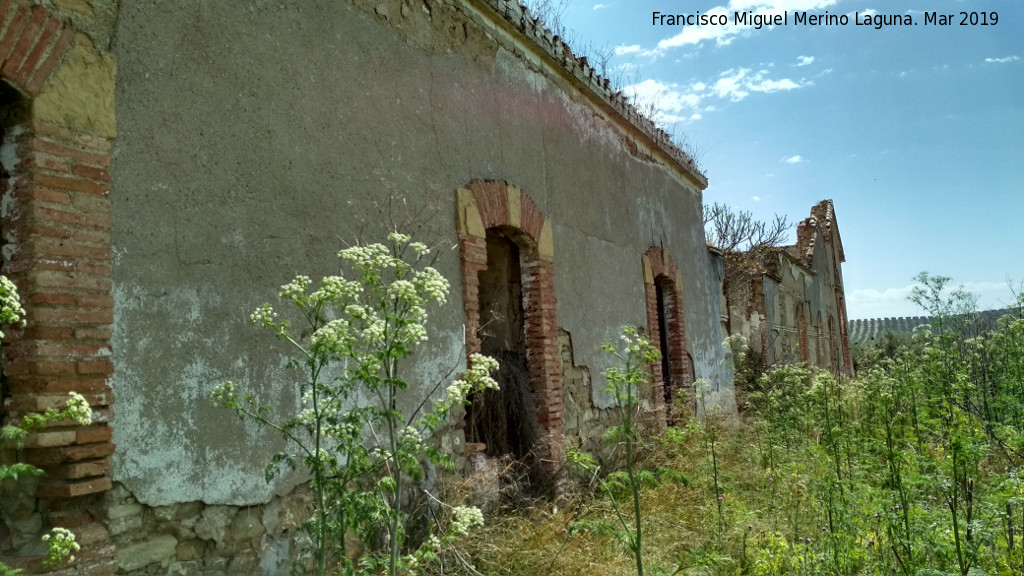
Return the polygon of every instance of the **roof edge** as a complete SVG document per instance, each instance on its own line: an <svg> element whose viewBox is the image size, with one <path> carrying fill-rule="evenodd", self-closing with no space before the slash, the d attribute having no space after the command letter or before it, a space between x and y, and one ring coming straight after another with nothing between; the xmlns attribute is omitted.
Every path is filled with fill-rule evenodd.
<svg viewBox="0 0 1024 576"><path fill-rule="evenodd" d="M672 141L671 136L639 111L622 92L613 90L609 79L600 75L589 63L586 57L576 56L569 45L545 26L541 20L533 16L528 8L518 0L464 0L468 3L482 6L497 16L506 27L528 40L530 45L566 76L570 80L598 102L601 107L617 116L643 135L652 150L657 152L679 169L702 190L707 188L708 180L693 158Z"/></svg>

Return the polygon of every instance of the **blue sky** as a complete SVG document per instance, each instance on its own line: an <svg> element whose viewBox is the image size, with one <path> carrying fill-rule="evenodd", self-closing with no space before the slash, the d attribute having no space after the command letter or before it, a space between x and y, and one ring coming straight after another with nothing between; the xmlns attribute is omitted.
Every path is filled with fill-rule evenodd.
<svg viewBox="0 0 1024 576"><path fill-rule="evenodd" d="M1024 79L1024 2L1007 0L569 0L561 15L572 45L613 53L607 74L651 109L665 128L687 140L710 180L704 202L723 202L768 220L778 212L799 223L819 199L833 198L847 258L844 271L849 318L920 315L919 310L905 299L916 273L923 271L948 276L977 294L981 308L1001 307L1014 301L1008 280L1017 291L1024 280ZM789 25L759 29L728 26L652 26L652 11L675 14L727 14L731 23L734 10L766 14L789 12ZM855 26L853 14L909 14L919 22L914 26ZM793 12L850 16L847 26L794 26ZM961 11L999 14L996 25L959 26ZM956 15L954 26L924 26L924 11Z"/></svg>

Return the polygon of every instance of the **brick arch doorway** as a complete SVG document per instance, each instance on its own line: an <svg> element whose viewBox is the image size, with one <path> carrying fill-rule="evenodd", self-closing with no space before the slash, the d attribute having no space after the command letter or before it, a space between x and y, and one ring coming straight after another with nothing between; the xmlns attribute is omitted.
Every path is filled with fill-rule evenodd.
<svg viewBox="0 0 1024 576"><path fill-rule="evenodd" d="M689 414L695 413L696 405L693 386L694 378L691 359L687 349L683 302L681 289L682 279L680 270L670 255L660 247L654 245L643 254L642 260L647 316L648 335L661 353L661 362L651 367L653 382L653 403L669 419L676 402L682 400Z"/></svg>
<svg viewBox="0 0 1024 576"><path fill-rule="evenodd" d="M489 429L467 421L467 435L483 444L491 443L490 455L501 456L498 452L508 449L515 458L529 453L529 459L535 463L534 476L546 483L557 482L564 458L562 392L554 286L554 252L551 226L531 198L517 187L504 181L474 180L457 193L458 226L466 323L465 334L467 355L480 352L504 357L505 365L498 377L519 386L506 401L519 407L537 424L535 433L505 421L504 430ZM472 420L475 407L468 412Z"/></svg>

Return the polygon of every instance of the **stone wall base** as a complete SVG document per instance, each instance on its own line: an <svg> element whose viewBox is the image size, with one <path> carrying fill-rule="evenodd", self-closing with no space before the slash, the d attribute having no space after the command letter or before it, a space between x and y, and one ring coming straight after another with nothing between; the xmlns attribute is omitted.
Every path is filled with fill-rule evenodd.
<svg viewBox="0 0 1024 576"><path fill-rule="evenodd" d="M309 539L300 527L312 511L312 497L307 486L300 486L287 495L276 497L268 503L254 506L209 505L199 501L152 507L138 502L127 488L117 483L105 496L106 517L103 521L117 547L118 573L136 575L276 575L289 573L299 551Z"/></svg>

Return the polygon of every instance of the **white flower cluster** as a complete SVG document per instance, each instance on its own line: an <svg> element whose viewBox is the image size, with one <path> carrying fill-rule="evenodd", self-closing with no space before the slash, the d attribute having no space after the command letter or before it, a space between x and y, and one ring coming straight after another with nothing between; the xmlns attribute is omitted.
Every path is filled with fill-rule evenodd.
<svg viewBox="0 0 1024 576"><path fill-rule="evenodd" d="M301 300L305 299L307 291L311 283L311 279L303 275L298 275L290 282L282 286L280 292L280 296L291 300L297 303Z"/></svg>
<svg viewBox="0 0 1024 576"><path fill-rule="evenodd" d="M343 302L348 302L356 299L362 293L362 287L359 282L348 280L341 276L328 276L321 279L321 287L309 296L310 301L316 303Z"/></svg>
<svg viewBox="0 0 1024 576"><path fill-rule="evenodd" d="M221 406L227 405L234 397L236 387L236 383L228 381L216 386L211 394L211 398L214 403Z"/></svg>
<svg viewBox="0 0 1024 576"><path fill-rule="evenodd" d="M419 242L413 242L408 245L414 252L417 257L423 256L429 253L429 249L425 243Z"/></svg>
<svg viewBox="0 0 1024 576"><path fill-rule="evenodd" d="M414 284L408 280L399 279L392 282L388 290L390 297L410 304L417 304L421 301Z"/></svg>
<svg viewBox="0 0 1024 576"><path fill-rule="evenodd" d="M355 267L361 271L366 270L381 270L395 266L397 260L391 254L387 247L380 244L372 244L365 246L355 246L341 250L338 254L340 258L352 262Z"/></svg>
<svg viewBox="0 0 1024 576"><path fill-rule="evenodd" d="M250 315L250 320L252 324L260 326L264 328L276 325L277 314L269 304L263 304Z"/></svg>
<svg viewBox="0 0 1024 576"><path fill-rule="evenodd" d="M67 562L74 562L75 558L72 554L80 550L80 545L76 542L74 534L69 529L57 527L52 529L49 533L42 536L42 541L47 542L48 552L45 564L50 565L55 565L60 562L66 557Z"/></svg>
<svg viewBox="0 0 1024 576"><path fill-rule="evenodd" d="M499 367L496 359L480 354L472 354L470 360L470 366L460 379L453 381L446 390L445 394L439 402L439 406L450 407L465 401L469 393L477 389L499 389L499 385L491 376L491 372L496 371Z"/></svg>
<svg viewBox="0 0 1024 576"><path fill-rule="evenodd" d="M351 325L347 320L339 319L330 322L314 332L311 338L311 342L314 349L342 356L347 354L355 343L355 339Z"/></svg>
<svg viewBox="0 0 1024 576"><path fill-rule="evenodd" d="M308 427L315 425L316 421L316 414L314 410L310 409L306 409L299 412L295 419L300 425Z"/></svg>
<svg viewBox="0 0 1024 576"><path fill-rule="evenodd" d="M5 276L0 276L0 324L11 324L22 322L25 314L25 312L21 305L19 296L15 285ZM4 336L3 332L0 332L0 339Z"/></svg>
<svg viewBox="0 0 1024 576"><path fill-rule="evenodd" d="M401 441L405 450L412 452L419 451L423 445L423 438L419 431L413 427L409 426L403 430Z"/></svg>
<svg viewBox="0 0 1024 576"><path fill-rule="evenodd" d="M65 415L72 419L81 425L88 425L92 423L92 410L85 398L80 394L76 392L71 392L70 397L66 405Z"/></svg>
<svg viewBox="0 0 1024 576"><path fill-rule="evenodd" d="M407 244L411 241L411 236L397 232L390 232L387 239L397 246L401 246Z"/></svg>
<svg viewBox="0 0 1024 576"><path fill-rule="evenodd" d="M422 294L425 299L429 301L435 301L444 305L450 287L449 283L438 271L431 267L426 267L415 275L413 282L416 286L417 291Z"/></svg>
<svg viewBox="0 0 1024 576"><path fill-rule="evenodd" d="M465 535L469 533L471 529L477 526L482 526L484 523L484 518L480 509L476 507L469 507L457 506L453 508L452 533L459 535Z"/></svg>

